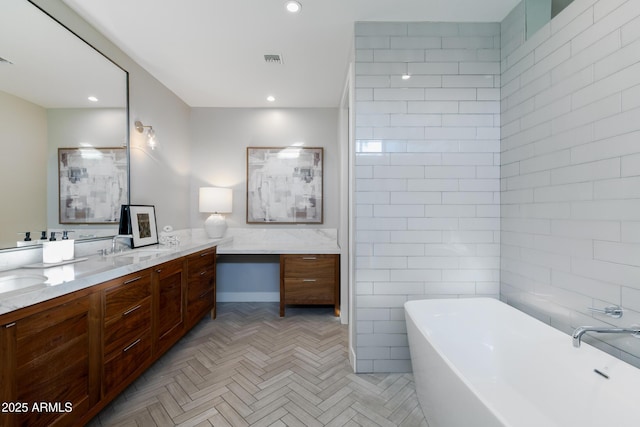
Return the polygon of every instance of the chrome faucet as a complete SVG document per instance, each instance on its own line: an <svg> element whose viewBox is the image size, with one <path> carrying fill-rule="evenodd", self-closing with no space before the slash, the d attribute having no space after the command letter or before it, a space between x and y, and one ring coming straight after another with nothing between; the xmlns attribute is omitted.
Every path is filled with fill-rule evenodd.
<svg viewBox="0 0 640 427"><path fill-rule="evenodd" d="M627 328L603 327L583 326L575 329L572 336L573 340L573 347L580 347L581 341L582 336L588 332L605 333L629 333L636 338L640 338L640 326L635 326Z"/></svg>
<svg viewBox="0 0 640 427"><path fill-rule="evenodd" d="M118 239L121 238L132 238L133 236L129 234L119 234L112 237L112 243L111 252L112 254L116 252L116 244Z"/></svg>

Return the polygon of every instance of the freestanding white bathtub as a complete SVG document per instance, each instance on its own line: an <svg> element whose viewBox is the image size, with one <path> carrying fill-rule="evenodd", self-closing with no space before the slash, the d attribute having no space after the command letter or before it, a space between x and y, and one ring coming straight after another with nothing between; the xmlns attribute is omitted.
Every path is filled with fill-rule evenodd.
<svg viewBox="0 0 640 427"><path fill-rule="evenodd" d="M640 426L640 370L585 343L579 348L573 347L571 337L498 300L486 298L468 299L442 299L411 301L404 304L411 357L418 398L429 427L450 427L529 426L533 427Z"/></svg>

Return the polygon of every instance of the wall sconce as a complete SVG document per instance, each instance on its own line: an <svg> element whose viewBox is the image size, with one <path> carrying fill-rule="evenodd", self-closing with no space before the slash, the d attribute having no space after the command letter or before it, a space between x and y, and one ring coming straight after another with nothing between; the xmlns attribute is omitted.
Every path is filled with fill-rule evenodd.
<svg viewBox="0 0 640 427"><path fill-rule="evenodd" d="M140 133L144 133L144 128L149 128L147 132L147 143L152 150L153 150L157 147L157 142L155 138L155 131L154 131L152 126L146 126L140 121L135 121L135 126L136 130Z"/></svg>
<svg viewBox="0 0 640 427"><path fill-rule="evenodd" d="M199 190L199 211L202 213L212 213L205 222L204 227L207 233L210 238L222 238L227 228L226 220L220 213L232 213L232 189L228 188L210 187L201 187Z"/></svg>

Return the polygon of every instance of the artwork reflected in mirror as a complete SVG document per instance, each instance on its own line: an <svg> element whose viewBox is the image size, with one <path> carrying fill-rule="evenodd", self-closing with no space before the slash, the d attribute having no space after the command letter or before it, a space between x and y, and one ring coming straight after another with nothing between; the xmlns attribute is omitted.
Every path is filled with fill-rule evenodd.
<svg viewBox="0 0 640 427"><path fill-rule="evenodd" d="M62 148L58 149L59 189L59 223L64 224L117 224L119 220L120 209L121 205L126 204L128 199L127 156L126 149L122 148Z"/></svg>

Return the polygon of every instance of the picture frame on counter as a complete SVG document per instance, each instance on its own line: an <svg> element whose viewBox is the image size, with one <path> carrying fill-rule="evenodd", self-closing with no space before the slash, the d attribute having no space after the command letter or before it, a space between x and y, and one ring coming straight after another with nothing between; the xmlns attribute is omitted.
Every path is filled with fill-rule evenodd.
<svg viewBox="0 0 640 427"><path fill-rule="evenodd" d="M159 243L156 218L154 205L123 205L121 211L121 218L119 230L119 234L131 234L131 248L137 248L157 244Z"/></svg>

